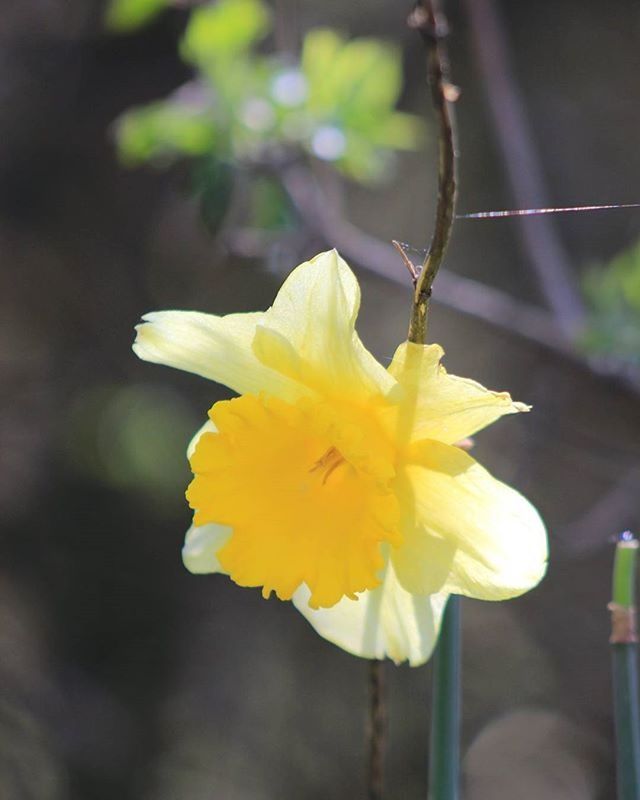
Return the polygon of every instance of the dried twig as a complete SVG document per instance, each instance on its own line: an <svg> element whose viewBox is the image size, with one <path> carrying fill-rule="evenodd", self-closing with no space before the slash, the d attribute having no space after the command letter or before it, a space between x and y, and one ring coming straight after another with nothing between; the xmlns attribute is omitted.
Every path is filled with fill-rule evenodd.
<svg viewBox="0 0 640 800"><path fill-rule="evenodd" d="M513 71L498 8L494 0L465 0L481 72L483 76L495 132L501 148L517 207L545 207L550 205L542 176L542 170L527 122L525 109ZM545 299L563 333L572 341L584 325L585 315L582 299L576 287L568 257L555 231L553 221L547 216L519 217L520 233Z"/></svg>
<svg viewBox="0 0 640 800"><path fill-rule="evenodd" d="M442 269L439 274L439 291L433 300L439 304L498 327L568 358L576 358L566 340L548 313L534 306L518 302L502 291ZM291 165L280 174L285 189L305 224L342 253L347 259L388 280L406 285L406 280L401 272L393 268L397 255L390 245L361 230L336 213L309 171L301 165Z"/></svg>
<svg viewBox="0 0 640 800"><path fill-rule="evenodd" d="M383 793L383 775L384 747L386 735L386 716L384 674L384 662L379 660L371 660L369 664L369 708L368 731L369 757L367 780L367 790L369 800L381 800Z"/></svg>
<svg viewBox="0 0 640 800"><path fill-rule="evenodd" d="M438 169L438 197L433 234L428 252L417 280L408 337L409 341L426 343L427 318L433 283L443 260L449 241L455 213L456 189L456 161L455 140L450 105L455 93L447 78L448 64L443 38L446 33L446 23L439 10L436 0L419 0L408 21L409 25L419 32L424 42L427 56L427 72L433 105L438 121L439 164Z"/></svg>
<svg viewBox="0 0 640 800"><path fill-rule="evenodd" d="M576 350L550 314L536 306L518 301L505 292L443 269L439 273L439 292L434 297L434 302L507 332L601 378L616 380L640 396L640 373L629 365L589 360ZM388 280L405 285L406 281L401 272L393 267L398 255L392 246L363 231L339 215L327 200L322 190L309 170L300 164L291 164L278 172L278 176L306 227L320 237L328 244L337 248L348 260ZM264 256L264 251L256 251L255 257Z"/></svg>

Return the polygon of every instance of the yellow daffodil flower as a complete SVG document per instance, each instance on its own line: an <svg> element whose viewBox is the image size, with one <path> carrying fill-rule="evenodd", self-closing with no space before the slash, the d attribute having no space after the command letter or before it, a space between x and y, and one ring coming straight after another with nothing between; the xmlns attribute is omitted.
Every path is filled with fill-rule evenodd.
<svg viewBox="0 0 640 800"><path fill-rule="evenodd" d="M194 476L186 495L195 515L183 549L184 564L194 573L224 572L242 587L262 587L262 595L290 599L321 635L355 655L421 664L431 655L448 593L498 601L518 595L537 585L545 572L547 553L545 528L534 508L520 494L494 478L456 444L506 414L528 410L505 393L492 392L473 381L449 375L440 364L443 352L439 345L400 344L387 370L365 349L354 328L361 295L355 275L334 250L301 265L289 275L268 311L220 316L184 311L153 312L139 325L134 350L141 359L186 370L228 386L241 396L214 404L187 451Z"/></svg>

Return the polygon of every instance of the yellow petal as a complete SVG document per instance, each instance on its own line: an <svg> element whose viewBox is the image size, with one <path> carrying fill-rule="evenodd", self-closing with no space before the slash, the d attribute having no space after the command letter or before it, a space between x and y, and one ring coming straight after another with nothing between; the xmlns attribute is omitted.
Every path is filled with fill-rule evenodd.
<svg viewBox="0 0 640 800"><path fill-rule="evenodd" d="M416 504L413 485L405 472L401 472L394 483L394 489L400 502L402 542L400 546L391 548L390 555L398 580L404 589L413 594L427 595L441 592L449 577L457 547L454 541L436 536L421 523L416 514Z"/></svg>
<svg viewBox="0 0 640 800"><path fill-rule="evenodd" d="M408 478L413 485L417 520L428 534L438 536L455 544L457 548L445 590L485 600L501 600L519 595L534 587L545 575L548 551L545 527L534 507L518 492L495 479L470 456L458 448L433 441L424 441L414 447L411 456L414 462L406 467ZM429 558L429 550L425 543L423 559Z"/></svg>
<svg viewBox="0 0 640 800"><path fill-rule="evenodd" d="M253 353L252 345L257 325L264 316L261 312L220 316L188 311L163 311L149 313L143 317L144 323L137 326L137 337L133 347L134 351L141 359L173 367L197 374L225 385L239 393L255 393L262 391L284 398L297 398L304 391L291 380L260 362Z"/></svg>
<svg viewBox="0 0 640 800"><path fill-rule="evenodd" d="M294 604L322 637L352 654L369 659L391 658L397 663L408 661L411 666L418 666L428 660L436 643L447 594L437 594L419 597L411 595L400 586L391 565L389 565L382 585L376 589L362 593L356 601L345 598L331 608L311 609L308 604L310 593L306 587L301 587L293 597Z"/></svg>
<svg viewBox="0 0 640 800"><path fill-rule="evenodd" d="M398 545L398 502L391 485L395 469L383 459L384 441L377 445L373 431L367 437L354 435L352 423L334 412L338 410L304 398L294 405L277 399L248 395L215 404L210 413L218 433L202 433L190 460L195 476L186 493L197 525L216 523L230 526L234 532L217 557L235 582L243 586L262 586L266 598L272 590L282 599L288 599L303 582L313 592L311 603L316 606L332 606L345 596L378 586L384 561L380 553L381 542L391 541Z"/></svg>
<svg viewBox="0 0 640 800"><path fill-rule="evenodd" d="M365 348L355 332L355 322L360 302L360 290L355 276L336 251L332 250L321 254L297 267L289 276L281 288L272 306L264 315L258 326L254 343L254 351L263 364L328 396L336 394L356 400L366 399L373 395L385 394L395 386L394 379Z"/></svg>
<svg viewBox="0 0 640 800"><path fill-rule="evenodd" d="M218 551L224 546L231 535L231 528L214 524L207 524L200 526L192 525L187 532L182 552L183 563L187 569L194 574L224 573L217 556Z"/></svg>
<svg viewBox="0 0 640 800"><path fill-rule="evenodd" d="M504 415L529 410L528 406L513 401L507 392L491 392L475 381L450 375L440 363L444 352L438 344L422 345L405 342L398 347L389 370L403 389L396 434L400 440L415 441L428 438L452 444L472 435Z"/></svg>

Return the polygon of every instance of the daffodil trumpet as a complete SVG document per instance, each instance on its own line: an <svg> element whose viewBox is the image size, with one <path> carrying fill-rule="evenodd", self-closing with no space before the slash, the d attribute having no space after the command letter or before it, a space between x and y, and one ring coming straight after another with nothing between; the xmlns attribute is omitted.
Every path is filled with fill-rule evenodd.
<svg viewBox="0 0 640 800"><path fill-rule="evenodd" d="M268 311L219 316L189 311L151 312L138 327L134 350L140 358L195 373L229 387L240 396L215 403L187 451L194 477L186 493L194 515L183 549L183 562L192 573L224 573L242 587L261 587L263 595L292 601L320 635L355 655L418 665L430 658L447 598L450 592L493 601L521 595L539 582L546 570L547 537L539 514L523 496L491 475L456 444L505 415L529 410L506 393L489 391L474 381L449 375L441 364L442 347L402 342L387 369L364 347L354 328L361 295L355 275L335 250L320 254L291 272Z"/></svg>

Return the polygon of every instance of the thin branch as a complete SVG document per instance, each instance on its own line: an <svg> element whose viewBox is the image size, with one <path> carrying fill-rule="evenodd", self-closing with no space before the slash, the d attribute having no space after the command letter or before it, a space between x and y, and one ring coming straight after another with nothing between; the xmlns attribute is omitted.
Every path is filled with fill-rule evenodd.
<svg viewBox="0 0 640 800"><path fill-rule="evenodd" d="M414 264L408 257L402 243L393 239L391 243L398 252L411 277L414 287L416 286L419 276L419 272Z"/></svg>
<svg viewBox="0 0 640 800"><path fill-rule="evenodd" d="M394 268L398 256L392 246L361 230L336 213L331 205L325 201L321 189L305 166L291 165L279 174L285 189L305 224L342 253L347 259L388 280L406 285L402 272ZM440 292L433 299L439 304L503 329L569 358L575 358L570 347L548 313L533 306L518 302L502 291L442 269L439 275Z"/></svg>
<svg viewBox="0 0 640 800"><path fill-rule="evenodd" d="M419 0L408 21L409 25L420 33L425 46L427 57L427 74L433 105L438 121L439 132L438 197L434 227L431 243L420 274L417 279L408 336L409 342L426 343L428 307L434 281L442 262L448 246L455 213L456 191L456 161L455 138L450 107L455 93L448 80L448 61L443 39L446 33L446 22L437 5L437 0Z"/></svg>
<svg viewBox="0 0 640 800"><path fill-rule="evenodd" d="M367 792L368 800L382 800L383 793L384 751L386 732L386 715L384 677L384 662L379 660L370 660L369 665L369 708L368 731L369 756L367 782Z"/></svg>
<svg viewBox="0 0 640 800"><path fill-rule="evenodd" d="M530 131L521 94L514 75L505 34L498 7L494 0L465 0L479 65L483 78L496 136L499 142L517 207L546 207L551 205L542 175L542 169ZM528 254L545 299L563 333L573 341L584 325L585 313L581 296L576 287L570 262L550 218L546 216L519 217L519 228L525 250Z"/></svg>

